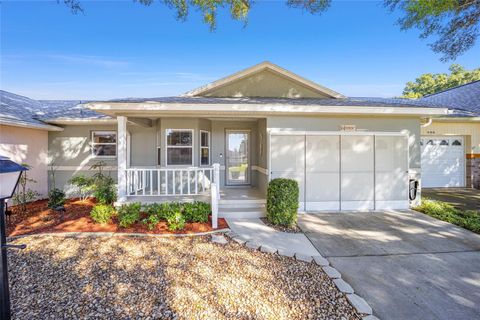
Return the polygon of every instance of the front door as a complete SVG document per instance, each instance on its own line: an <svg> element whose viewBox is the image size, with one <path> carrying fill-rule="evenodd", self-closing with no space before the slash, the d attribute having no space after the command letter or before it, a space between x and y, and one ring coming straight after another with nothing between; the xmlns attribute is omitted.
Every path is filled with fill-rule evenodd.
<svg viewBox="0 0 480 320"><path fill-rule="evenodd" d="M245 185L250 183L250 165L249 156L250 132L246 130L226 130L226 179L227 185Z"/></svg>

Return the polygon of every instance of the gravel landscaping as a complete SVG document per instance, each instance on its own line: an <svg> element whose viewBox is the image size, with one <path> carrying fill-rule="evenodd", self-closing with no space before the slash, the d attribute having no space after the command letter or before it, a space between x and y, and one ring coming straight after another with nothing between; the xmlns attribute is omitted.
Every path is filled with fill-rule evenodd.
<svg viewBox="0 0 480 320"><path fill-rule="evenodd" d="M260 218L264 224L278 231L290 233L302 233L302 231L298 225L296 223L292 226L288 227L280 225L276 225L272 223L266 218L264 217L265 218Z"/></svg>
<svg viewBox="0 0 480 320"><path fill-rule="evenodd" d="M224 245L212 243L209 236L176 238L168 237L90 237L74 238L59 236L42 235L25 237L12 241L16 244L27 243L27 250L9 250L10 279L13 319L189 319L361 319L357 313L320 267L314 263L301 262L291 258L254 251L232 241Z"/></svg>

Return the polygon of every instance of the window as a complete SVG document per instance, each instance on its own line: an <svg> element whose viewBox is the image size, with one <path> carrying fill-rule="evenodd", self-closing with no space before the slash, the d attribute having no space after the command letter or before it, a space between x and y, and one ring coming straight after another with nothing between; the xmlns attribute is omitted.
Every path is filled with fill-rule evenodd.
<svg viewBox="0 0 480 320"><path fill-rule="evenodd" d="M452 142L452 146L461 146L462 144L463 143L459 140L455 140Z"/></svg>
<svg viewBox="0 0 480 320"><path fill-rule="evenodd" d="M448 146L449 144L447 140L441 140L440 145L443 146Z"/></svg>
<svg viewBox="0 0 480 320"><path fill-rule="evenodd" d="M166 129L166 155L167 165L193 165L193 129Z"/></svg>
<svg viewBox="0 0 480 320"><path fill-rule="evenodd" d="M200 130L200 137L201 135L200 144L200 164L203 165L210 165L210 132L206 131Z"/></svg>
<svg viewBox="0 0 480 320"><path fill-rule="evenodd" d="M117 151L117 133L114 131L92 131L92 156L97 157L116 157Z"/></svg>

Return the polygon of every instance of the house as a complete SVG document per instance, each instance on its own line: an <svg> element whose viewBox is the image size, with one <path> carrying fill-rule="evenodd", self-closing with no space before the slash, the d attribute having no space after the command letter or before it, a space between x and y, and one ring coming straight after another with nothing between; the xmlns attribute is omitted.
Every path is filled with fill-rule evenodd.
<svg viewBox="0 0 480 320"><path fill-rule="evenodd" d="M18 163L24 163L29 165L28 177L37 182L30 184L30 189L38 193L39 197L46 197L48 193L48 171L47 167L48 163L48 132L64 130L60 127L51 125L37 119L37 113L42 110L43 104L38 101L21 96L13 94L0 90L0 155L5 156Z"/></svg>
<svg viewBox="0 0 480 320"><path fill-rule="evenodd" d="M446 107L454 111L449 115L430 119L421 126L421 145L422 181L423 187L471 187L480 188L480 81L475 81L470 83L426 96L418 101L432 105Z"/></svg>
<svg viewBox="0 0 480 320"><path fill-rule="evenodd" d="M421 123L449 114L448 109L389 99L350 98L306 79L269 62L264 62L179 96L144 99L127 99L104 101L93 101L74 106L51 105L42 117L44 122L62 129L48 133L48 149L55 166L56 186L67 186L70 178L78 172L88 172L88 168L99 159L105 162L107 171L117 178L119 202L141 201L145 202L220 198L220 215L249 217L263 214L267 186L270 178L285 177L297 180L300 188L300 210L310 211L325 210L356 210L405 209L409 207L409 179L421 179ZM218 195L210 190L213 185L220 187Z"/></svg>

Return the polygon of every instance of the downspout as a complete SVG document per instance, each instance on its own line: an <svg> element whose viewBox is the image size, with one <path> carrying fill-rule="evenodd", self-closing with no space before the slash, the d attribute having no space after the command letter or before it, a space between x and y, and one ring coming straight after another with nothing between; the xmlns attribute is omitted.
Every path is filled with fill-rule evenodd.
<svg viewBox="0 0 480 320"><path fill-rule="evenodd" d="M427 118L428 120L426 123L421 125L422 128L425 128L431 125L433 121L433 119L431 118Z"/></svg>

